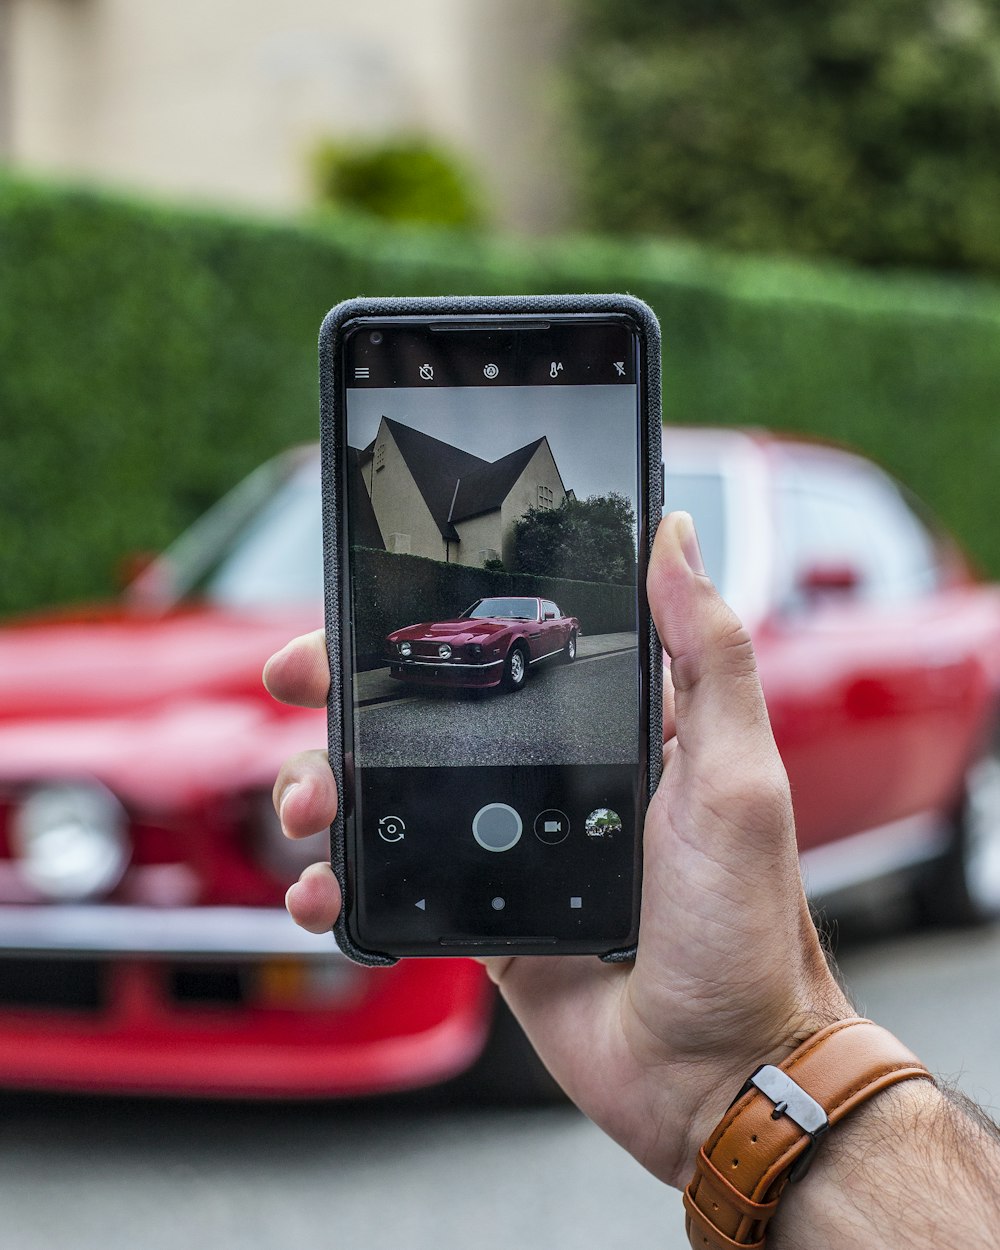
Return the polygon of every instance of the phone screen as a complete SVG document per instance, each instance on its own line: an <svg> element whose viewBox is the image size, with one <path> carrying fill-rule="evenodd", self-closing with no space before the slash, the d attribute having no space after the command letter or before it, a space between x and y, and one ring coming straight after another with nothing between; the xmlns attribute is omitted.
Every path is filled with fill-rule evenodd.
<svg viewBox="0 0 1000 1250"><path fill-rule="evenodd" d="M644 514L639 339L628 319L603 316L482 324L376 319L355 323L345 336L342 361L347 441L344 469L345 661L354 678L344 697L345 752L352 764L353 804L347 820L355 873L351 927L363 947L391 954L446 954L458 948L608 950L635 940L638 846L646 780L642 665L646 642L640 519Z"/></svg>

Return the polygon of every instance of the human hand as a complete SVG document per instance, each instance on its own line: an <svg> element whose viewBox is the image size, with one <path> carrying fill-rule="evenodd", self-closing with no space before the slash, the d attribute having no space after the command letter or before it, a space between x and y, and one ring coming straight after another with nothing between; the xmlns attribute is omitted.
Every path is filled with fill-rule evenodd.
<svg viewBox="0 0 1000 1250"><path fill-rule="evenodd" d="M483 961L553 1076L581 1108L659 1178L680 1187L689 1179L696 1153L750 1069L763 1062L780 1062L803 1038L835 1019L854 1014L827 967L802 891L787 780L771 734L749 637L704 574L691 519L677 512L660 524L646 582L653 618L671 660L673 691L664 719L664 774L648 810L644 832L644 873L638 954L633 966L606 965L591 957L508 957ZM329 825L336 812L336 789L324 753L314 751L285 762L275 786L275 801L287 836L308 836ZM321 633L296 640L268 662L264 678L271 693L285 701L314 707L324 704L330 677ZM315 933L330 930L342 903L330 865L312 865L288 892L287 906L296 922Z"/></svg>

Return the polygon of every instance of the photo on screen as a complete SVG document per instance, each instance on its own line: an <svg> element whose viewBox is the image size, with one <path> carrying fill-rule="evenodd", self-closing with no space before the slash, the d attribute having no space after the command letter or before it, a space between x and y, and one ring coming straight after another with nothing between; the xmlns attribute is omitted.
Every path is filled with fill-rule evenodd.
<svg viewBox="0 0 1000 1250"><path fill-rule="evenodd" d="M638 752L638 690L636 656L637 498L637 431L635 386L594 386L353 389L348 391L347 527L352 586L356 763L367 768L533 764L635 763Z"/></svg>

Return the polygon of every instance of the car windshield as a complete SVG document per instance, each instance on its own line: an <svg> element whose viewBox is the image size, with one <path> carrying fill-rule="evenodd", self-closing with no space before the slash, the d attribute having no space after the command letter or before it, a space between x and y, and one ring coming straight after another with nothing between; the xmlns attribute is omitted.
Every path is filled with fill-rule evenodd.
<svg viewBox="0 0 1000 1250"><path fill-rule="evenodd" d="M130 587L130 597L138 604L166 609L183 600L202 600L225 608L260 610L296 604L321 604L323 583L320 469L318 458L308 450L296 449L262 465L193 525Z"/></svg>
<svg viewBox="0 0 1000 1250"><path fill-rule="evenodd" d="M535 621L538 617L536 600L523 598L492 598L478 601L462 613L460 619L476 619L495 618L528 620Z"/></svg>

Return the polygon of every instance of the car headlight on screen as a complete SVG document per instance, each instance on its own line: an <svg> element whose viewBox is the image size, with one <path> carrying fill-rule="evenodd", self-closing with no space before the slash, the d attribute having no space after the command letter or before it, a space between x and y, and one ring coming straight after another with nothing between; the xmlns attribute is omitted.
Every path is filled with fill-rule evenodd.
<svg viewBox="0 0 1000 1250"><path fill-rule="evenodd" d="M399 645L400 654L406 657L410 656L413 648L409 642L404 642Z"/></svg>
<svg viewBox="0 0 1000 1250"><path fill-rule="evenodd" d="M98 783L56 783L41 786L30 792L13 814L11 842L25 880L41 893L54 900L80 900L106 894L118 884L130 859L127 813L112 793Z"/></svg>
<svg viewBox="0 0 1000 1250"><path fill-rule="evenodd" d="M450 645L446 644L441 644L438 648L438 652L439 658L446 660L450 658L452 654L452 649Z"/></svg>

